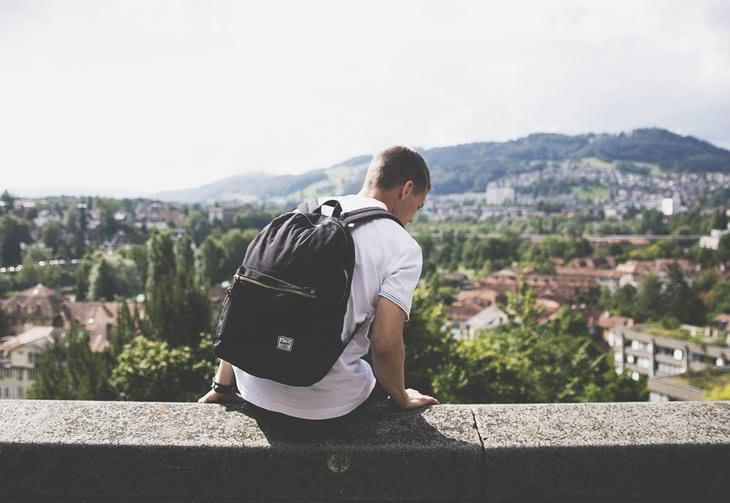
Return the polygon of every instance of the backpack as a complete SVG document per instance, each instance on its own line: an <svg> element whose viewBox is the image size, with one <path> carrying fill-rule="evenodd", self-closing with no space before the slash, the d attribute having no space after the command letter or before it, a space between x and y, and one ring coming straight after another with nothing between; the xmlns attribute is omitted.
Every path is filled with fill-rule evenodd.
<svg viewBox="0 0 730 503"><path fill-rule="evenodd" d="M293 386L311 386L325 377L355 335L356 330L343 341L341 335L350 292L355 259L354 246L351 234L357 227L375 219L388 218L403 226L396 217L383 209L370 207L343 213L339 201L331 200L318 207L314 201L304 202L297 210L280 215L263 228L247 248L242 264L234 275L223 304L215 334L214 349L216 356L254 376ZM332 210L330 215L325 215L324 208Z"/></svg>

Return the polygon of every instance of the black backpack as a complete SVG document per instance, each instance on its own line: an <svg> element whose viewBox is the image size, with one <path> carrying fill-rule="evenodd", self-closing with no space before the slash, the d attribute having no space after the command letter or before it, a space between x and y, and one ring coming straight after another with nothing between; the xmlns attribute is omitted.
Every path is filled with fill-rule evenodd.
<svg viewBox="0 0 730 503"><path fill-rule="evenodd" d="M344 342L341 337L350 291L355 258L351 232L358 226L378 218L389 218L402 225L394 215L380 208L364 208L343 214L340 203L332 199L317 208L316 202L306 202L295 211L278 216L260 232L248 247L242 264L234 276L223 304L215 335L215 355L254 376L293 386L311 386L325 377L352 339L357 330ZM331 217L322 212L323 207L332 208Z"/></svg>

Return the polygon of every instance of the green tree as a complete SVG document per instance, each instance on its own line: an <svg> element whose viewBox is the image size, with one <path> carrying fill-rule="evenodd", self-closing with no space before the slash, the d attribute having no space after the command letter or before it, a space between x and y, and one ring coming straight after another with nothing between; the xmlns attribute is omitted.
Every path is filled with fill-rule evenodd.
<svg viewBox="0 0 730 503"><path fill-rule="evenodd" d="M730 263L730 233L722 236L720 239L717 252L718 259L725 264Z"/></svg>
<svg viewBox="0 0 730 503"><path fill-rule="evenodd" d="M637 317L642 321L647 319L656 321L661 319L664 315L666 311L665 301L661 283L655 275L651 274L646 274L642 280L638 292L636 310Z"/></svg>
<svg viewBox="0 0 730 503"><path fill-rule="evenodd" d="M93 353L89 346L89 334L79 330L76 326L72 326L64 336L60 333L55 334L46 351L40 355L37 367L38 377L29 391L29 398L69 400L106 400L114 398L114 394L109 386L108 377L108 356L103 353Z"/></svg>
<svg viewBox="0 0 730 503"><path fill-rule="evenodd" d="M176 275L176 267L173 241L170 233L166 231L154 235L148 243L148 271L145 289L145 309L149 324L154 333L154 337L163 341L177 341L179 336L177 332L179 325L179 309L175 302L175 294L174 290Z"/></svg>
<svg viewBox="0 0 730 503"><path fill-rule="evenodd" d="M55 256L63 243L64 231L62 226L60 223L53 221L48 221L40 228L40 235L41 239L47 248L48 247Z"/></svg>
<svg viewBox="0 0 730 503"><path fill-rule="evenodd" d="M102 241L110 240L120 228L119 224L115 219L115 213L120 210L120 205L116 200L110 199L100 199L97 201L96 208L98 213L99 223L97 230Z"/></svg>
<svg viewBox="0 0 730 503"><path fill-rule="evenodd" d="M199 259L200 265L199 269L201 278L201 282L208 286L221 282L225 277L223 270L223 266L225 258L225 252L215 237L209 236L203 243L199 251Z"/></svg>
<svg viewBox="0 0 730 503"><path fill-rule="evenodd" d="M192 238L196 245L201 245L211 232L211 226L209 222L208 216L199 211L191 211L186 220L185 226L188 230Z"/></svg>
<svg viewBox="0 0 730 503"><path fill-rule="evenodd" d="M708 310L714 315L722 313L726 313L730 314L730 281L719 281L713 286L708 299Z"/></svg>
<svg viewBox="0 0 730 503"><path fill-rule="evenodd" d="M124 346L111 375L111 384L118 394L124 400L153 401L191 401L196 399L205 391L207 383L206 378L213 374L211 362L197 359L190 347L184 346L172 348L165 342L152 340L142 336L138 336Z"/></svg>
<svg viewBox="0 0 730 503"><path fill-rule="evenodd" d="M186 345L196 347L199 342L200 334L210 331L211 317L210 304L207 297L205 289L200 287L196 280L194 256L191 239L187 236L182 236L176 243L176 272L174 292L175 303L179 311L177 335L176 339L170 341L172 346Z"/></svg>
<svg viewBox="0 0 730 503"><path fill-rule="evenodd" d="M125 345L132 341L138 327L129 309L127 302L123 301L119 310L115 326L114 326L110 340L110 352L114 361L122 352Z"/></svg>
<svg viewBox="0 0 730 503"><path fill-rule="evenodd" d="M113 301L118 290L112 267L108 261L103 257L99 257L91 271L89 283L90 284L88 298L93 301Z"/></svg>
<svg viewBox="0 0 730 503"><path fill-rule="evenodd" d="M10 320L4 309L0 309L0 338L10 335Z"/></svg>
<svg viewBox="0 0 730 503"><path fill-rule="evenodd" d="M224 279L230 279L231 277L242 263L246 250L258 233L257 229L246 229L244 230L232 229L223 234L220 239L220 245L224 252L224 258L221 271L224 275Z"/></svg>
<svg viewBox="0 0 730 503"><path fill-rule="evenodd" d="M89 300L113 300L117 297L129 298L143 292L143 285L140 279L137 265L133 260L127 259L120 255L99 255L94 258L94 263L89 272L89 291L88 296Z"/></svg>
<svg viewBox="0 0 730 503"><path fill-rule="evenodd" d="M14 266L20 264L22 260L22 243L31 243L30 226L28 222L23 219L10 215L5 215L0 218L0 264L4 266Z"/></svg>
<svg viewBox="0 0 730 503"><path fill-rule="evenodd" d="M496 329L484 331L471 341L455 341L456 350L434 382L435 394L444 401L455 403L573 402L627 400L646 400L645 382L636 383L627 375L617 375L612 364L592 340L588 338L585 322L571 313L563 313L542 326L535 322L540 316L532 292L521 285L518 294L510 297L507 309L512 315L511 322Z"/></svg>
<svg viewBox="0 0 730 503"><path fill-rule="evenodd" d="M675 317L683 323L698 325L704 324L706 314L704 305L691 288L685 279L682 271L676 264L672 264L669 270L669 279L664 296L664 306L665 312L670 314Z"/></svg>
<svg viewBox="0 0 730 503"><path fill-rule="evenodd" d="M437 301L437 292L432 289L418 287L414 294L410 319L404 330L406 385L427 394L434 392L434 378L441 373L452 352L452 347L448 331L446 329L446 320L441 303Z"/></svg>
<svg viewBox="0 0 730 503"><path fill-rule="evenodd" d="M0 196L0 210L6 213L12 211L14 207L14 202L15 198L6 190Z"/></svg>

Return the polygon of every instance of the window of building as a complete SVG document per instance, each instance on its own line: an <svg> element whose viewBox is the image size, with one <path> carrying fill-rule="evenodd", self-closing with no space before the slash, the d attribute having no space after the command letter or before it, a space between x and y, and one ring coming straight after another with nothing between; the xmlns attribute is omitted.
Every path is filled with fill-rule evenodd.
<svg viewBox="0 0 730 503"><path fill-rule="evenodd" d="M24 398L24 390L22 387L18 387L17 390L17 398Z"/></svg>

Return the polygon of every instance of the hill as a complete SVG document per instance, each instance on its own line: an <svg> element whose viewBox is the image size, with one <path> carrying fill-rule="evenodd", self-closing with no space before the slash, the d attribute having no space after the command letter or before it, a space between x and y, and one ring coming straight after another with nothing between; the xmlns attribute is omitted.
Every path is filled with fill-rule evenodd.
<svg viewBox="0 0 730 503"><path fill-rule="evenodd" d="M730 173L730 152L694 137L679 135L663 129L647 128L619 134L600 134L568 135L545 133L536 133L516 140L504 142L482 142L421 150L431 169L434 193L455 193L483 191L488 183L505 176L540 169L552 163L567 161L579 161L593 164L602 163L606 168L650 175L660 173L696 173L715 172ZM152 196L163 200L187 202L280 197L298 199L315 195L350 192L358 189L371 157L366 155L353 158L326 169L320 169L297 175L274 176L263 173L250 173L232 177L196 188L158 193Z"/></svg>

